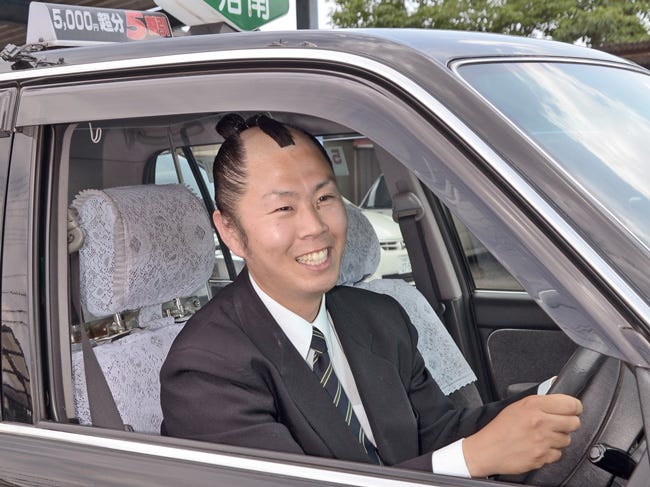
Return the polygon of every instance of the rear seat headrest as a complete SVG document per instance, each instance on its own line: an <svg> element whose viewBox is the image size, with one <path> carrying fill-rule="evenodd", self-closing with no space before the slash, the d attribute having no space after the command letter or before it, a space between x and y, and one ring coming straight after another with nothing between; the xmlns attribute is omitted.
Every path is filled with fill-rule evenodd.
<svg viewBox="0 0 650 487"><path fill-rule="evenodd" d="M72 205L77 210L85 241L79 252L81 299L87 310L95 316L103 316L164 302L174 298L188 295L207 282L213 270L215 249L212 227L205 208L200 200L183 185L143 185L98 190L86 190L77 195Z"/></svg>

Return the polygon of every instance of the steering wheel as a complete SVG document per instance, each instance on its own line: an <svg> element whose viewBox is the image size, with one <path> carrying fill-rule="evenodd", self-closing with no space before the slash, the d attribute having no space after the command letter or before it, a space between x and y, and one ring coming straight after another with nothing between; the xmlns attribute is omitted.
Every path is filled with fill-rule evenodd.
<svg viewBox="0 0 650 487"><path fill-rule="evenodd" d="M604 364L608 358L607 356L579 346L564 366L548 392L550 394L556 393L570 395L579 398L594 376Z"/></svg>
<svg viewBox="0 0 650 487"><path fill-rule="evenodd" d="M546 465L538 469L522 475L499 476L499 480L541 486L554 486L561 485L570 478L583 461L588 461L587 455L612 401L616 399L616 391L621 365L619 361L585 348L579 347L563 367L549 392L571 395L583 401L584 409L579 430L572 434L570 446L563 450L561 459L555 463Z"/></svg>

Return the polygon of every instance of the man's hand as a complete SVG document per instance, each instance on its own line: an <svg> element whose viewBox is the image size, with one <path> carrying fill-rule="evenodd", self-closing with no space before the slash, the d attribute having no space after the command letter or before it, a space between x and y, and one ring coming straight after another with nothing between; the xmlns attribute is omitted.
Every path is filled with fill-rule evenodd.
<svg viewBox="0 0 650 487"><path fill-rule="evenodd" d="M562 449L570 444L570 433L577 430L580 424L579 416L583 409L580 401L570 396L558 394L543 396L529 396L508 406L487 425L475 434L466 438L462 444L466 463L472 477L483 477L496 474L515 474L524 473L560 459Z"/></svg>

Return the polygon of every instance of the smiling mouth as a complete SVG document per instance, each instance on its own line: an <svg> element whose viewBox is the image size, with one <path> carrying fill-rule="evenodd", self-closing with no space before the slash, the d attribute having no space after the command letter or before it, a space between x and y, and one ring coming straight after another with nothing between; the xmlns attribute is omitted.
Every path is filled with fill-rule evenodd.
<svg viewBox="0 0 650 487"><path fill-rule="evenodd" d="M322 264L326 262L328 258L330 249L326 248L321 250L302 255L296 258L296 261L302 264L313 266L317 266Z"/></svg>

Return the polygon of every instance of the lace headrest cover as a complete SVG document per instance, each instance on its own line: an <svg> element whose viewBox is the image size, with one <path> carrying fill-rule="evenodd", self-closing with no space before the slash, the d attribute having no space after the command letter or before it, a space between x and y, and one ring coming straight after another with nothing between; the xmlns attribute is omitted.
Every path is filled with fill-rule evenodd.
<svg viewBox="0 0 650 487"><path fill-rule="evenodd" d="M348 221L348 228L346 242L342 259L339 277L337 284L350 286L361 281L375 272L380 262L380 245L375 230L359 208L353 205L345 204Z"/></svg>
<svg viewBox="0 0 650 487"><path fill-rule="evenodd" d="M205 208L200 200L182 185L144 185L83 191L74 199L73 206L77 209L84 236L84 246L79 250L80 266L81 300L86 309L95 316L103 316L165 302L177 297L188 296L207 281L213 271L215 248L212 227Z"/></svg>

